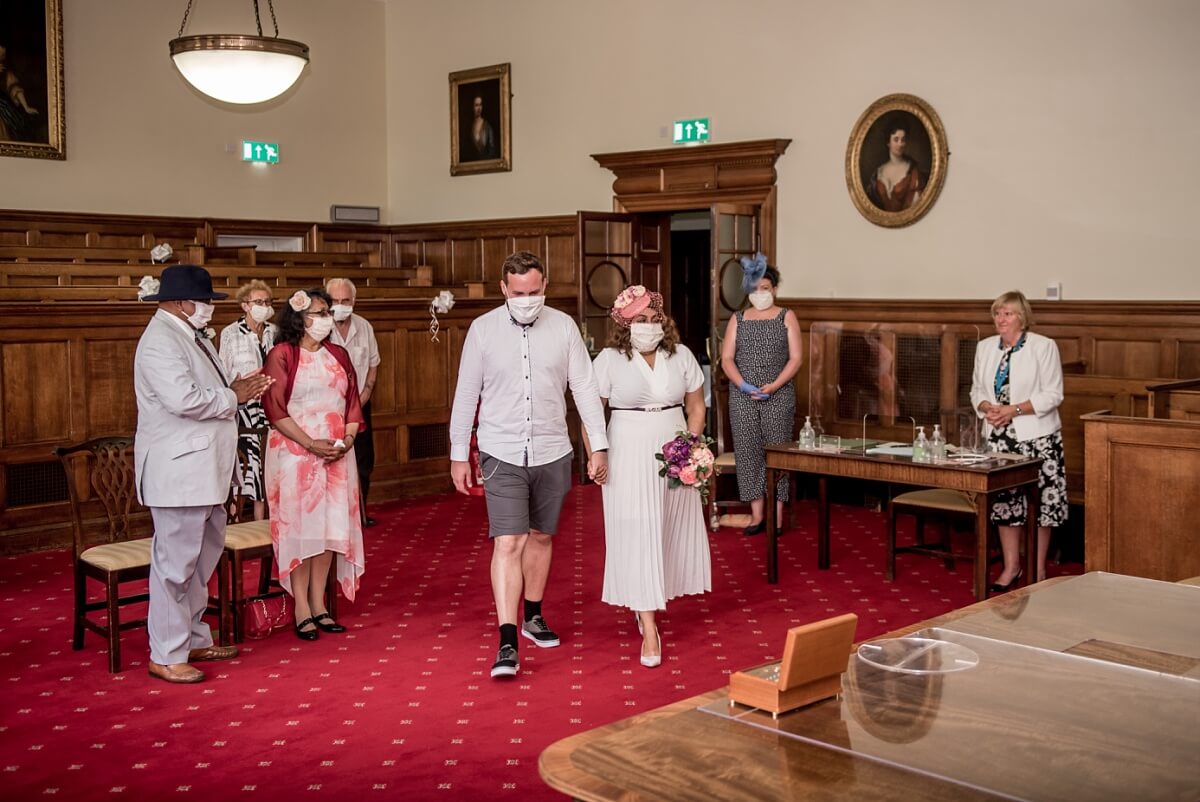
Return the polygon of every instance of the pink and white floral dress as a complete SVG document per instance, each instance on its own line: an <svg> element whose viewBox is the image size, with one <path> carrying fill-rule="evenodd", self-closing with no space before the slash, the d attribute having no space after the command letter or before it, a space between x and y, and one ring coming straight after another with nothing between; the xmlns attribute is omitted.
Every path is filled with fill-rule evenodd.
<svg viewBox="0 0 1200 802"><path fill-rule="evenodd" d="M291 593L290 574L303 560L328 550L336 553L334 570L344 596L353 602L364 567L358 474L353 452L329 464L273 428L269 436L266 463L267 498L280 582ZM288 415L311 439L341 439L345 433L346 396L349 378L345 370L326 348L314 352L298 349L299 363L287 409Z"/></svg>

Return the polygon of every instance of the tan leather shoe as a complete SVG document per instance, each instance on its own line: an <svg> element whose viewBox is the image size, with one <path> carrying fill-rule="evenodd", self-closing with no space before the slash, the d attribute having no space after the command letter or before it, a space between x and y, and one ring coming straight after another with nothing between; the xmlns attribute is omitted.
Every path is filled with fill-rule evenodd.
<svg viewBox="0 0 1200 802"><path fill-rule="evenodd" d="M188 684L200 682L206 677L201 671L185 663L165 665L150 661L148 671L149 675L171 683Z"/></svg>
<svg viewBox="0 0 1200 802"><path fill-rule="evenodd" d="M190 650L188 656L189 662L223 660L230 659L237 656L239 652L238 647L234 646L218 646L214 644L208 647Z"/></svg>

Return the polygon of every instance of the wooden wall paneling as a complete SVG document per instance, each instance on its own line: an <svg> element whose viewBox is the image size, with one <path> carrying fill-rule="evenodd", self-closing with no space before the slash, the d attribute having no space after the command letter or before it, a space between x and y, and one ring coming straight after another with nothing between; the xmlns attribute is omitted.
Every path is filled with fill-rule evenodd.
<svg viewBox="0 0 1200 802"><path fill-rule="evenodd" d="M81 440L92 437L132 433L136 430L137 414L136 398L133 392L132 379L135 354L141 330L134 332L112 332L112 339L83 339L78 344L83 355L84 366L82 374L86 408L86 430L71 438Z"/></svg>
<svg viewBox="0 0 1200 802"><path fill-rule="evenodd" d="M433 281L435 285L451 285L456 283L452 275L450 261L448 257L448 241L444 239L429 239L422 242L422 263L432 268Z"/></svg>
<svg viewBox="0 0 1200 802"><path fill-rule="evenodd" d="M413 328L402 331L407 355L407 372L406 382L409 389L407 411L414 412L449 409L450 399L447 389L449 385L448 375L450 367L447 341L439 336L439 342L432 342L428 329Z"/></svg>
<svg viewBox="0 0 1200 802"><path fill-rule="evenodd" d="M42 332L49 339L26 342L6 342L0 345L2 378L4 446L60 443L71 438L70 371L70 349L67 341L51 332Z"/></svg>
<svg viewBox="0 0 1200 802"><path fill-rule="evenodd" d="M511 251L508 236L484 236L482 240L482 277L485 293L489 295L499 295L500 291L498 285L501 279L503 263ZM557 276L550 274L549 280L557 284L558 280Z"/></svg>
<svg viewBox="0 0 1200 802"><path fill-rule="evenodd" d="M548 273L554 274L555 270L554 266L548 263L547 258L546 237L535 235L533 236L515 236L510 239L509 246L509 252L528 251L537 255L542 261Z"/></svg>
<svg viewBox="0 0 1200 802"><path fill-rule="evenodd" d="M573 287L578 286L579 278L578 249L576 245L576 236L572 234L549 234L547 238L547 265L553 265L553 279L556 284L568 284Z"/></svg>
<svg viewBox="0 0 1200 802"><path fill-rule="evenodd" d="M451 257L450 261L449 280L444 283L459 284L483 280L483 267L481 242L478 237L462 238L451 238L449 245Z"/></svg>
<svg viewBox="0 0 1200 802"><path fill-rule="evenodd" d="M1151 376L1159 373L1162 365L1160 354L1162 347L1161 339L1146 336L1142 338L1120 337L1115 332L1107 337L1096 337L1094 349L1094 360L1089 365L1089 372L1101 375L1133 377L1140 376Z"/></svg>
<svg viewBox="0 0 1200 802"><path fill-rule="evenodd" d="M1200 378L1200 340L1194 339L1181 339L1177 341L1175 370L1169 374L1183 378Z"/></svg>

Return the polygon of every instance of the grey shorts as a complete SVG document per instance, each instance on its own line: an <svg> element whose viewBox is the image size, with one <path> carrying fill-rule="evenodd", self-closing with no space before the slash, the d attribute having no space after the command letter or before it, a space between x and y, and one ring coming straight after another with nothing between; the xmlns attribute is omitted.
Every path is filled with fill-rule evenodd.
<svg viewBox="0 0 1200 802"><path fill-rule="evenodd" d="M489 519L489 537L525 534L532 529L548 534L555 534L563 502L571 487L572 453L548 464L525 467L510 464L480 451L480 467L484 482L484 487Z"/></svg>

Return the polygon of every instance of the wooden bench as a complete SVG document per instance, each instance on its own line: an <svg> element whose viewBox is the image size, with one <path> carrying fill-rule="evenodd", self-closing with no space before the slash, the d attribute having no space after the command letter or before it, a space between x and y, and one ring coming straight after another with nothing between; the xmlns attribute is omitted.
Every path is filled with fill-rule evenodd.
<svg viewBox="0 0 1200 802"><path fill-rule="evenodd" d="M74 247L46 246L0 245L0 262L26 263L129 264L153 264L149 248ZM178 254L171 256L170 261L178 261Z"/></svg>
<svg viewBox="0 0 1200 802"><path fill-rule="evenodd" d="M139 283L145 275L158 276L165 265L158 264L92 263L61 262L57 263L0 262L0 302L98 301L136 300ZM321 286L332 277L350 278L364 297L377 296L391 290L416 286L413 282L422 279L420 268L393 268L310 265L272 266L231 264L206 265L216 289L231 293L249 280L258 279L280 290Z"/></svg>

